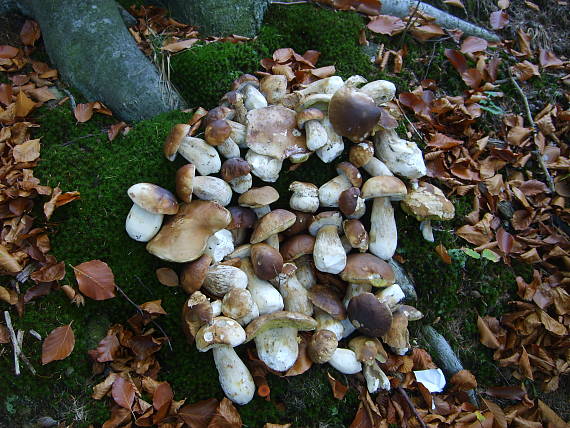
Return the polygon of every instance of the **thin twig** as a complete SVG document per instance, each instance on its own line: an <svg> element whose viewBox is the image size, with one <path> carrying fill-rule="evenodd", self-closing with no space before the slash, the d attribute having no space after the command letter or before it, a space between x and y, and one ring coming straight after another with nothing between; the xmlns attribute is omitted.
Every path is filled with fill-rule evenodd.
<svg viewBox="0 0 570 428"><path fill-rule="evenodd" d="M75 110L76 106L76 102L74 97L72 93L68 90L60 86L59 85L59 89L60 89L68 96L70 100L70 104L72 111Z"/></svg>
<svg viewBox="0 0 570 428"><path fill-rule="evenodd" d="M513 85L521 97L524 105L527 118L531 126L533 131L534 136L538 131L536 124L532 116L529 105L528 100L522 89L514 77L509 68L509 73L510 79ZM555 188L553 179L549 172L538 146L535 141L537 149L532 152L536 159L545 176L546 181L549 188L551 192L555 193Z"/></svg>
<svg viewBox="0 0 570 428"><path fill-rule="evenodd" d="M397 390L402 396L415 416L422 428L427 428L427 426L417 411L414 405L407 394L405 390L401 387L397 387Z"/></svg>
<svg viewBox="0 0 570 428"><path fill-rule="evenodd" d="M115 285L117 289L126 300L134 306L141 315L144 315L144 311L135 302L129 298L127 294L117 285ZM169 347L172 352L173 350L172 345L168 335L166 333L163 329L155 320L151 319L151 321L160 331L163 334L167 341Z"/></svg>
<svg viewBox="0 0 570 428"><path fill-rule="evenodd" d="M404 43L405 39L405 37L410 27L414 24L416 20L415 16L422 1L418 0L415 5L413 11L410 16L407 24L400 38L400 42L399 49L401 49Z"/></svg>
<svg viewBox="0 0 570 428"><path fill-rule="evenodd" d="M435 55L436 44L434 44L433 47L428 64L426 68L424 76L422 80L423 80L427 79L428 73Z"/></svg>
<svg viewBox="0 0 570 428"><path fill-rule="evenodd" d="M307 0L299 0L295 1L289 1L291 2L283 1L271 1L270 4L285 5L304 4L310 2Z"/></svg>
<svg viewBox="0 0 570 428"><path fill-rule="evenodd" d="M425 145L427 142L424 136L419 132L415 126L410 120L399 104L398 102L397 104L399 109L405 119L412 128L413 130Z"/></svg>
<svg viewBox="0 0 570 428"><path fill-rule="evenodd" d="M17 377L21 374L20 370L19 361L19 349L18 340L15 332L13 328L10 315L8 311L4 311L4 316L6 323L10 336L11 341L13 346L14 355L14 359L15 373Z"/></svg>

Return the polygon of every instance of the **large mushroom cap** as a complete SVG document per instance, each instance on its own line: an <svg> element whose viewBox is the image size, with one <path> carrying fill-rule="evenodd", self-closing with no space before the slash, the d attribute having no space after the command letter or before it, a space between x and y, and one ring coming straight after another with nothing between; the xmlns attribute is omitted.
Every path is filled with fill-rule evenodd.
<svg viewBox="0 0 570 428"><path fill-rule="evenodd" d="M366 253L359 254L351 254L347 256L347 261L345 269L341 273L341 278L345 281L357 284L370 284L377 287L384 287L394 283L395 275L393 270L388 263L376 256Z"/></svg>
<svg viewBox="0 0 570 428"><path fill-rule="evenodd" d="M249 111L247 115L247 134L246 139L248 147L256 153L282 160L293 154L306 149L305 137L296 128L296 111L280 106L274 105Z"/></svg>
<svg viewBox="0 0 570 428"><path fill-rule="evenodd" d="M348 316L353 325L364 335L375 337L381 336L387 333L390 329L392 321L392 314L389 308L386 304L382 303L371 293L363 293L352 298L348 306Z"/></svg>
<svg viewBox="0 0 570 428"><path fill-rule="evenodd" d="M205 133L205 139L207 143L213 146L219 146L229 138L231 133L232 129L228 122L224 119L219 119L214 121L213 121L206 126Z"/></svg>
<svg viewBox="0 0 570 428"><path fill-rule="evenodd" d="M361 141L368 136L380 119L382 110L381 108L375 105L373 99L367 95L350 88L344 87L335 92L330 102L328 111L330 121L336 133L342 136L346 137L355 142Z"/></svg>
<svg viewBox="0 0 570 428"><path fill-rule="evenodd" d="M393 200L400 200L404 198L407 193L407 189L404 183L399 178L392 176L376 176L367 180L362 187L361 197L364 199L368 199L382 197L388 197Z"/></svg>
<svg viewBox="0 0 570 428"><path fill-rule="evenodd" d="M211 324L202 326L195 337L197 349L201 352L205 352L217 345L227 345L235 347L245 342L246 336L245 331L237 321L227 317L220 316L215 318Z"/></svg>
<svg viewBox="0 0 570 428"><path fill-rule="evenodd" d="M201 256L206 248L208 238L216 232L226 227L231 221L230 212L216 202L195 200L190 203L181 205L178 213L165 224L160 231L147 245L147 251L164 260L181 263L194 260Z"/></svg>
<svg viewBox="0 0 570 428"><path fill-rule="evenodd" d="M298 234L286 240L280 247L280 251L285 261L291 261L295 260L300 257L305 255L312 254L314 249L315 239L313 236L305 234Z"/></svg>
<svg viewBox="0 0 570 428"><path fill-rule="evenodd" d="M417 189L413 190L402 200L401 205L404 211L411 215L415 216L419 220L449 220L453 218L455 214L454 205L448 200L440 189L428 183L421 183Z"/></svg>
<svg viewBox="0 0 570 428"><path fill-rule="evenodd" d="M317 327L317 323L313 318L303 314L295 312L283 311L278 311L272 313L266 314L259 317L252 321L246 328L247 340L248 342L258 335L270 329L285 327L291 327L296 329L299 331L306 331L313 330Z"/></svg>
<svg viewBox="0 0 570 428"><path fill-rule="evenodd" d="M346 318L346 310L339 295L329 287L317 284L310 288L308 295L310 300L314 306L329 314L334 320L341 320Z"/></svg>
<svg viewBox="0 0 570 428"><path fill-rule="evenodd" d="M175 196L169 191L157 185L149 183L139 183L130 187L127 192L133 203L150 212L156 214L176 214L179 208Z"/></svg>
<svg viewBox="0 0 570 428"><path fill-rule="evenodd" d="M295 214L289 211L281 209L276 209L263 216L259 221L252 234L250 241L251 244L255 244L263 241L267 239L271 236L283 231L291 226L295 222L296 218Z"/></svg>
<svg viewBox="0 0 570 428"><path fill-rule="evenodd" d="M241 195L238 199L239 205L251 208L259 208L271 204L279 199L279 194L276 189L270 186L264 186L257 188L252 188L246 192Z"/></svg>
<svg viewBox="0 0 570 428"><path fill-rule="evenodd" d="M278 250L267 244L261 242L251 246L251 260L254 272L258 278L265 280L269 280L277 276L283 270L283 258L281 254Z"/></svg>

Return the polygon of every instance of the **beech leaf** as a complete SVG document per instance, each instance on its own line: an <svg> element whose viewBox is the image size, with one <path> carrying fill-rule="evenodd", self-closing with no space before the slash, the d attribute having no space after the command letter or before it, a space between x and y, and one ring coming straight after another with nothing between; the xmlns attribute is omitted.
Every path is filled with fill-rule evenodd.
<svg viewBox="0 0 570 428"><path fill-rule="evenodd" d="M468 53L483 52L488 48L488 43L486 40L472 36L468 36L463 42L460 49L462 53Z"/></svg>
<svg viewBox="0 0 570 428"><path fill-rule="evenodd" d="M74 110L74 115L77 121L81 123L88 122L86 121L90 120L93 114L93 109L94 103L79 103L81 104L77 104Z"/></svg>
<svg viewBox="0 0 570 428"><path fill-rule="evenodd" d="M492 349L499 349L501 346L498 340L492 332L489 327L482 318L478 315L477 321L477 325L480 335L480 342L485 346Z"/></svg>
<svg viewBox="0 0 570 428"><path fill-rule="evenodd" d="M118 405L122 407L130 410L132 406L135 396L135 390L133 384L121 377L118 377L114 382L111 390L112 396L114 400Z"/></svg>
<svg viewBox="0 0 570 428"><path fill-rule="evenodd" d="M187 425L191 428L202 428L208 426L214 415L218 406L218 400L214 398L210 398L210 399L199 401L195 403L186 405L179 410L178 414Z"/></svg>
<svg viewBox="0 0 570 428"><path fill-rule="evenodd" d="M500 11L496 11L491 13L490 16L490 24L492 29L494 30L503 29L509 22L509 17L508 15L505 11L501 10Z"/></svg>
<svg viewBox="0 0 570 428"><path fill-rule="evenodd" d="M473 389L477 387L477 382L475 376L468 370L461 370L454 374L450 380L450 384L451 383L456 386L459 390L463 391L467 391Z"/></svg>
<svg viewBox="0 0 570 428"><path fill-rule="evenodd" d="M163 285L170 287L175 287L179 285L179 279L177 273L173 269L164 267L165 268L158 268L156 271L156 275L159 282Z"/></svg>
<svg viewBox="0 0 570 428"><path fill-rule="evenodd" d="M219 404L213 417L209 423L207 428L241 428L243 424L242 423L241 418L237 410L233 404L230 400L224 397Z"/></svg>
<svg viewBox="0 0 570 428"><path fill-rule="evenodd" d="M107 336L100 341L96 349L98 362L109 362L114 360L116 354L120 347L119 341L116 335L112 334Z"/></svg>
<svg viewBox="0 0 570 428"><path fill-rule="evenodd" d="M497 242L500 249L502 251L506 254L510 253L513 247L514 239L510 233L506 232L502 227L497 230L496 235Z"/></svg>
<svg viewBox="0 0 570 428"><path fill-rule="evenodd" d="M42 364L44 365L57 360L62 360L69 356L74 349L75 341L74 333L71 327L71 324L55 328L45 339L42 345Z"/></svg>
<svg viewBox="0 0 570 428"><path fill-rule="evenodd" d="M156 410L159 410L165 406L170 405L174 396L171 386L168 382L161 382L155 390L153 397L153 405Z"/></svg>
<svg viewBox="0 0 570 428"><path fill-rule="evenodd" d="M367 25L367 28L371 31L375 33L384 34L391 36L399 33L403 31L406 27L406 25L400 18L392 16L386 15L378 15L371 20Z"/></svg>
<svg viewBox="0 0 570 428"><path fill-rule="evenodd" d="M38 39L39 39L41 34L39 25L35 21L31 20L26 20L20 32L20 38L23 44L29 46L33 46Z"/></svg>
<svg viewBox="0 0 570 428"><path fill-rule="evenodd" d="M327 372L327 377L332 389L333 395L335 399L342 400L345 396L348 390L348 386L347 386L343 384L339 381L334 378L331 374Z"/></svg>
<svg viewBox="0 0 570 428"><path fill-rule="evenodd" d="M80 291L87 296L95 300L105 300L115 297L115 286L114 276L111 270L107 264L99 260L92 260L73 267Z"/></svg>

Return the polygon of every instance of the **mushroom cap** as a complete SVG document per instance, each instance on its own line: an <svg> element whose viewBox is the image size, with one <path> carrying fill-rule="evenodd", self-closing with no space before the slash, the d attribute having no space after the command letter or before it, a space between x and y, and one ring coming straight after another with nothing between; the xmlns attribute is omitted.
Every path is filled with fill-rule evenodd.
<svg viewBox="0 0 570 428"><path fill-rule="evenodd" d="M352 215L356 210L360 193L360 189L357 187L351 187L341 192L338 202L340 211L346 216Z"/></svg>
<svg viewBox="0 0 570 428"><path fill-rule="evenodd" d="M237 288L233 288L224 295L222 302L222 313L226 316L233 319L238 320L250 314L255 303L250 293L247 289Z"/></svg>
<svg viewBox="0 0 570 428"><path fill-rule="evenodd" d="M221 119L232 120L235 114L234 110L226 106L218 106L210 110L209 110L205 117L206 125L214 121Z"/></svg>
<svg viewBox="0 0 570 428"><path fill-rule="evenodd" d="M363 293L352 298L349 303L347 311L348 317L354 326L364 335L375 337L381 336L389 331L392 321L392 314L389 308L386 304L382 303L371 293Z"/></svg>
<svg viewBox="0 0 570 428"><path fill-rule="evenodd" d="M403 312L395 312L393 315L392 321L389 329L381 335L383 342L392 348L399 349L404 349L409 348L410 344L409 343L408 318Z"/></svg>
<svg viewBox="0 0 570 428"><path fill-rule="evenodd" d="M361 197L364 199L368 199L382 197L388 197L392 200L402 200L407 194L407 189L404 183L398 178L394 176L376 176L367 180L363 185Z"/></svg>
<svg viewBox="0 0 570 428"><path fill-rule="evenodd" d="M238 199L239 205L251 208L259 208L271 204L279 199L279 194L276 189L270 186L264 186L257 188L252 188L246 192L241 195Z"/></svg>
<svg viewBox="0 0 570 428"><path fill-rule="evenodd" d="M370 284L377 287L383 287L394 283L395 279L394 271L388 263L374 255L366 253L355 253L347 256L347 261L345 269L340 274L342 279L350 283L359 284Z"/></svg>
<svg viewBox="0 0 570 428"><path fill-rule="evenodd" d="M225 228L231 231L231 230L244 228L251 229L254 225L257 220L257 217L253 210L246 207L234 206L227 209L230 211L231 216L231 220L230 224Z"/></svg>
<svg viewBox="0 0 570 428"><path fill-rule="evenodd" d="M289 228L283 232L284 235L289 237L306 232L308 229L309 225L313 218L312 213L309 213L298 211L293 210L296 216L295 223Z"/></svg>
<svg viewBox="0 0 570 428"><path fill-rule="evenodd" d="M217 231L226 227L231 222L231 216L229 211L217 203L212 201L193 200L190 204L181 204L179 212L166 223L155 237L147 244L146 249L152 254L164 260L181 263L194 260L201 256L206 248L208 238Z"/></svg>
<svg viewBox="0 0 570 428"><path fill-rule="evenodd" d="M358 168L362 167L367 164L374 155L374 147L370 142L365 141L360 143L352 145L349 151L349 160L354 166Z"/></svg>
<svg viewBox="0 0 570 428"><path fill-rule="evenodd" d="M306 122L310 120L316 120L320 121L320 120L324 119L325 115L323 111L316 108L308 108L308 109L298 112L296 116L297 126L299 129L303 129Z"/></svg>
<svg viewBox="0 0 570 428"><path fill-rule="evenodd" d="M163 147L163 151L166 157L167 158L172 161L175 159L178 149L184 138L191 131L191 126L187 124L176 124L172 129L165 142Z"/></svg>
<svg viewBox="0 0 570 428"><path fill-rule="evenodd" d="M241 158L232 158L228 159L222 164L220 173L223 180L229 182L234 179L240 177L247 175L251 172L251 167L247 161Z"/></svg>
<svg viewBox="0 0 570 428"><path fill-rule="evenodd" d="M156 214L177 214L179 207L175 197L171 192L157 185L149 183L138 183L130 187L127 192L133 203L150 212Z"/></svg>
<svg viewBox="0 0 570 428"><path fill-rule="evenodd" d="M314 196L318 197L318 187L313 183L297 181L293 181L289 186L289 191L296 193L300 193L304 196Z"/></svg>
<svg viewBox="0 0 570 428"><path fill-rule="evenodd" d="M205 280L208 269L213 259L208 254L204 254L197 259L183 266L180 276L180 283L182 288L189 294L193 293L200 289Z"/></svg>
<svg viewBox="0 0 570 428"><path fill-rule="evenodd" d="M344 87L335 92L330 102L328 111L330 121L336 133L342 136L346 137L355 142L361 141L368 136L380 119L382 111L382 109L376 106L372 98L365 94L350 88Z"/></svg>
<svg viewBox="0 0 570 428"><path fill-rule="evenodd" d="M314 306L329 314L334 319L339 321L346 318L346 310L339 295L329 287L317 284L309 289L308 295L310 300Z"/></svg>
<svg viewBox="0 0 570 428"><path fill-rule="evenodd" d="M282 160L297 152L307 149L305 138L296 128L296 111L277 105L270 106L251 110L247 114L247 132L246 139L248 148L259 154Z"/></svg>
<svg viewBox="0 0 570 428"><path fill-rule="evenodd" d="M376 337L358 336L349 341L348 347L355 353L358 360L366 364L370 364L376 360L382 363L387 361L388 356L381 342Z"/></svg>
<svg viewBox="0 0 570 428"><path fill-rule="evenodd" d="M202 326L196 336L196 347L201 352L205 352L214 347L222 345L235 347L245 342L246 336L245 331L238 322L228 317L220 316L215 318L211 324Z"/></svg>
<svg viewBox="0 0 570 428"><path fill-rule="evenodd" d="M196 169L194 164L189 163L183 166L177 170L175 182L176 182L176 193L183 202L190 203L192 199L193 183L194 178Z"/></svg>
<svg viewBox="0 0 570 428"><path fill-rule="evenodd" d="M362 176L358 168L349 162L342 162L337 165L336 170L339 175L346 177L352 186L360 188L362 185Z"/></svg>
<svg viewBox="0 0 570 428"><path fill-rule="evenodd" d="M183 307L182 314L182 328L190 343L193 343L196 335L201 326L211 323L213 319L213 311L211 303L203 293L196 291L188 298Z"/></svg>
<svg viewBox="0 0 570 428"><path fill-rule="evenodd" d="M296 215L289 211L282 209L276 209L263 216L258 222L252 234L250 241L251 244L255 244L263 241L267 239L271 236L283 231L293 225L296 219Z"/></svg>
<svg viewBox="0 0 570 428"><path fill-rule="evenodd" d="M320 213L313 217L311 224L309 226L309 232L311 235L316 236L320 228L327 225L332 225L336 226L339 231L342 223L342 218L338 211L326 211Z"/></svg>
<svg viewBox="0 0 570 428"><path fill-rule="evenodd" d="M348 240L352 248L364 250L365 252L368 247L369 241L369 236L363 224L359 220L355 219L351 219L343 221L343 229L344 233Z"/></svg>
<svg viewBox="0 0 570 428"><path fill-rule="evenodd" d="M251 246L251 261L253 269L257 277L264 280L269 280L277 276L283 270L283 258L281 254L278 250L267 244L263 243L258 243Z"/></svg>
<svg viewBox="0 0 570 428"><path fill-rule="evenodd" d="M280 251L282 256L285 261L291 261L295 260L300 257L305 255L312 254L313 252L315 241L315 237L307 234L298 234L288 239L280 245Z"/></svg>
<svg viewBox="0 0 570 428"><path fill-rule="evenodd" d="M401 203L402 209L409 214L415 216L417 220L448 220L453 219L455 212L454 205L448 200L440 189L428 183L421 183L419 187L409 192Z"/></svg>
<svg viewBox="0 0 570 428"><path fill-rule="evenodd" d="M321 364L325 363L330 360L330 359L338 347L338 341L335 333L325 329L323 330L319 330L314 333L309 341L307 351L310 358L314 363Z"/></svg>
<svg viewBox="0 0 570 428"><path fill-rule="evenodd" d="M265 314L253 320L246 328L247 343L259 334L273 328L288 327L294 328L300 331L307 331L316 329L317 324L316 320L306 315L297 312L281 311L278 311L267 314Z"/></svg>
<svg viewBox="0 0 570 428"><path fill-rule="evenodd" d="M260 85L259 89L262 94L266 97L267 101L271 104L275 104L283 98L287 93L287 77L281 74L273 74L263 77L260 81Z"/></svg>
<svg viewBox="0 0 570 428"><path fill-rule="evenodd" d="M235 79L232 83L231 87L232 91L238 91L240 90L247 85L253 85L255 88L259 88L259 80L256 76L249 74L242 74L241 76Z"/></svg>
<svg viewBox="0 0 570 428"><path fill-rule="evenodd" d="M231 135L232 129L229 123L224 119L219 119L209 123L206 127L205 132L205 139L207 143L213 146L217 146L225 142Z"/></svg>

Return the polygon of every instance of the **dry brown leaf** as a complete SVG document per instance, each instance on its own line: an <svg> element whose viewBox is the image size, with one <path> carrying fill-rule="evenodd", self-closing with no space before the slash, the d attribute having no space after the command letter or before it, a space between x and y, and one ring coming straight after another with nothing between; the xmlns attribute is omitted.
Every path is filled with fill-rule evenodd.
<svg viewBox="0 0 570 428"><path fill-rule="evenodd" d="M463 42L461 46L460 51L465 54L470 53L480 52L484 52L488 47L488 43L486 40L472 36L468 36Z"/></svg>
<svg viewBox="0 0 570 428"><path fill-rule="evenodd" d="M16 57L17 54L18 56L19 49L9 45L0 45L0 59L10 59Z"/></svg>
<svg viewBox="0 0 570 428"><path fill-rule="evenodd" d="M331 374L327 372L327 375L330 386L331 385L333 396L335 399L342 400L345 396L348 391L348 386L347 386L343 384L339 381L334 378Z"/></svg>
<svg viewBox="0 0 570 428"><path fill-rule="evenodd" d="M391 36L397 34L401 32L406 28L406 24L399 18L393 16L385 15L377 15L367 24L367 28L371 31L375 33L384 34Z"/></svg>
<svg viewBox="0 0 570 428"><path fill-rule="evenodd" d="M470 87L473 89L478 89L481 85L482 80L484 75L478 69L474 68L470 68L464 71L466 72L461 73L462 80Z"/></svg>
<svg viewBox="0 0 570 428"><path fill-rule="evenodd" d="M168 382L161 382L157 387L153 395L153 406L156 410L160 410L162 408L166 405L170 405L173 399L174 394L170 385Z"/></svg>
<svg viewBox="0 0 570 428"><path fill-rule="evenodd" d="M527 393L524 389L519 386L504 386L506 387L500 386L502 387L491 387L486 389L485 393L491 396L502 399L515 400L523 400Z"/></svg>
<svg viewBox="0 0 570 428"><path fill-rule="evenodd" d="M197 38L191 38L193 39L182 40L169 43L165 44L161 49L162 50L173 53L179 52L183 50L191 48L195 43L199 41L199 39Z"/></svg>
<svg viewBox="0 0 570 428"><path fill-rule="evenodd" d="M112 372L105 378L106 379L93 387L93 393L91 397L96 400L102 399L110 391L113 384L120 374Z"/></svg>
<svg viewBox="0 0 570 428"><path fill-rule="evenodd" d="M531 63L527 60L523 61L523 62L515 64L512 68L513 73L519 80L524 81L528 80L535 76L540 76L539 67Z"/></svg>
<svg viewBox="0 0 570 428"><path fill-rule="evenodd" d="M62 192L60 188L56 187L52 191L50 200L48 202L44 203L43 209L47 220L49 220L53 214L54 210L55 210L56 204L58 198L61 194Z"/></svg>
<svg viewBox="0 0 570 428"><path fill-rule="evenodd" d="M465 9L465 7L461 0L444 0L443 3Z"/></svg>
<svg viewBox="0 0 570 428"><path fill-rule="evenodd" d="M55 329L46 337L42 345L42 364L44 365L57 360L62 360L69 356L73 350L75 343L74 333L71 327L71 324L62 326Z"/></svg>
<svg viewBox="0 0 570 428"><path fill-rule="evenodd" d="M87 296L95 300L105 300L115 297L115 285L114 276L111 270L107 264L99 260L92 260L73 267L80 291Z"/></svg>
<svg viewBox="0 0 570 428"><path fill-rule="evenodd" d="M7 327L5 325L1 324L0 325L0 344L7 344L11 342L9 331Z"/></svg>
<svg viewBox="0 0 570 428"><path fill-rule="evenodd" d="M18 295L14 290L8 289L2 286L0 286L0 300L5 302L9 304L10 305L15 305L18 301Z"/></svg>
<svg viewBox="0 0 570 428"><path fill-rule="evenodd" d="M545 403L542 400L538 399L538 407L540 411L543 420L550 424L550 426L557 427L563 427L568 426L564 420Z"/></svg>
<svg viewBox="0 0 570 428"><path fill-rule="evenodd" d="M511 251L514 243L514 239L510 233L506 232L502 227L497 230L496 235L497 242L500 250L504 252L505 254L509 254Z"/></svg>
<svg viewBox="0 0 570 428"><path fill-rule="evenodd" d="M1 84L0 85L0 103L5 105L6 106L12 103L12 96L13 92L12 89L12 85L4 83L3 83Z"/></svg>
<svg viewBox="0 0 570 428"><path fill-rule="evenodd" d="M47 265L36 271L30 276L33 281L40 282L49 282L62 280L65 276L66 273L65 268L65 262L61 262L51 265Z"/></svg>
<svg viewBox="0 0 570 428"><path fill-rule="evenodd" d="M91 119L93 112L94 103L92 102L90 103L83 103L77 104L74 110L74 115L76 119L79 123L84 123Z"/></svg>
<svg viewBox="0 0 570 428"><path fill-rule="evenodd" d="M491 12L489 21L492 29L495 30L503 29L507 25L509 24L509 15L504 11L502 10Z"/></svg>
<svg viewBox="0 0 570 428"><path fill-rule="evenodd" d="M492 349L499 349L501 346L498 340L492 332L487 324L479 315L477 318L477 325L480 335L480 341L483 345L488 347Z"/></svg>
<svg viewBox="0 0 570 428"><path fill-rule="evenodd" d="M242 423L241 418L237 410L233 404L230 400L224 397L219 404L213 417L209 423L207 428L241 428L243 424Z"/></svg>
<svg viewBox="0 0 570 428"><path fill-rule="evenodd" d="M263 428L289 428L293 425L289 424L279 424L267 423L265 424L264 424Z"/></svg>
<svg viewBox="0 0 570 428"><path fill-rule="evenodd" d="M26 20L20 32L20 39L24 45L30 46L34 46L35 42L40 38L41 34L40 28L36 21L30 20Z"/></svg>
<svg viewBox="0 0 570 428"><path fill-rule="evenodd" d="M443 262L447 264L452 264L452 260L445 247L441 243L436 246L435 251Z"/></svg>
<svg viewBox="0 0 570 428"><path fill-rule="evenodd" d="M40 155L40 139L35 139L33 140L29 140L21 144L14 147L13 152L13 157L16 162L31 162L37 159Z"/></svg>
<svg viewBox="0 0 570 428"><path fill-rule="evenodd" d="M102 426L102 428L116 428L120 427L129 428L131 427L130 423L124 426L124 423L131 420L131 416L132 414L130 410L118 406L114 406L111 411L111 416Z"/></svg>
<svg viewBox="0 0 570 428"><path fill-rule="evenodd" d="M73 192L66 192L62 194L58 195L55 201L55 207L60 207L67 204L80 198L80 192L76 191L71 191Z"/></svg>
<svg viewBox="0 0 570 428"><path fill-rule="evenodd" d="M305 372L310 369L313 363L309 357L307 351L307 342L302 335L303 339L299 345L299 350L297 358L294 364L285 374L286 377L299 375Z"/></svg>
<svg viewBox="0 0 570 428"><path fill-rule="evenodd" d="M467 61L464 56L460 51L451 49L445 49L444 53L455 69L461 74L465 72L468 68Z"/></svg>
<svg viewBox="0 0 570 428"><path fill-rule="evenodd" d="M533 373L530 363L529 356L526 350L523 345L521 355L519 359L518 364L522 374L527 378L531 380L534 380Z"/></svg>
<svg viewBox="0 0 570 428"><path fill-rule="evenodd" d="M162 308L161 304L161 300L154 300L156 301L151 301L143 303L138 307L144 311L151 315L164 315L168 313Z"/></svg>
<svg viewBox="0 0 570 428"><path fill-rule="evenodd" d="M31 99L26 96L23 90L20 90L16 98L15 109L15 113L17 117L26 117L36 105Z"/></svg>
<svg viewBox="0 0 570 428"><path fill-rule="evenodd" d="M410 31L413 36L417 39L421 41L425 41L435 37L441 36L445 34L442 28L438 25L434 23L430 23L416 27L412 27Z"/></svg>
<svg viewBox="0 0 570 428"><path fill-rule="evenodd" d="M18 261L8 250L4 245L0 244L0 267L4 270L9 273L16 273L21 271L22 267Z"/></svg>
<svg viewBox="0 0 570 428"><path fill-rule="evenodd" d="M40 103L44 103L50 100L56 99L56 97L54 93L47 87L46 86L42 86L42 87L35 88L28 91L28 94L36 101Z"/></svg>
<svg viewBox="0 0 570 428"><path fill-rule="evenodd" d="M539 50L539 60L541 67L546 68L555 68L562 67L564 63L551 51L547 51L541 47Z"/></svg>
<svg viewBox="0 0 570 428"><path fill-rule="evenodd" d="M175 287L179 285L179 279L177 273L173 269L164 267L165 268L158 268L156 271L156 275L159 282L163 285L170 287Z"/></svg>
<svg viewBox="0 0 570 428"><path fill-rule="evenodd" d="M529 35L525 32L523 28L519 27L516 32L520 50L523 55L527 57L531 57L532 55L531 43L531 39Z"/></svg>
<svg viewBox="0 0 570 428"><path fill-rule="evenodd" d="M482 400L485 404L494 417L493 423L493 427L500 428L507 428L508 424L507 425L507 420L505 414L501 408L496 404L489 400L485 400L483 397Z"/></svg>
<svg viewBox="0 0 570 428"><path fill-rule="evenodd" d="M122 377L118 377L114 382L111 389L112 396L114 400L118 405L122 407L130 410L132 406L135 396L135 387L131 382L127 380Z"/></svg>
<svg viewBox="0 0 570 428"><path fill-rule="evenodd" d="M113 141L118 135L118 134L126 128L127 128L127 124L123 121L120 122L112 125L109 129L107 133L109 141Z"/></svg>
<svg viewBox="0 0 570 428"><path fill-rule="evenodd" d="M567 333L567 328L562 324L554 319L544 311L540 309L539 314L540 321L548 331L558 336L565 336Z"/></svg>
<svg viewBox="0 0 570 428"><path fill-rule="evenodd" d="M466 391L477 388L477 382L475 376L468 370L461 370L454 374L450 380L453 385L457 387L458 390L462 391Z"/></svg>
<svg viewBox="0 0 570 428"><path fill-rule="evenodd" d="M178 414L190 428L202 428L208 426L214 415L218 406L218 400L214 398L210 398L210 399L199 401L195 403L186 405L179 410Z"/></svg>
<svg viewBox="0 0 570 428"><path fill-rule="evenodd" d="M120 344L116 334L108 335L100 341L96 349L97 356L96 360L99 362L109 362L115 359L116 355L120 348Z"/></svg>

